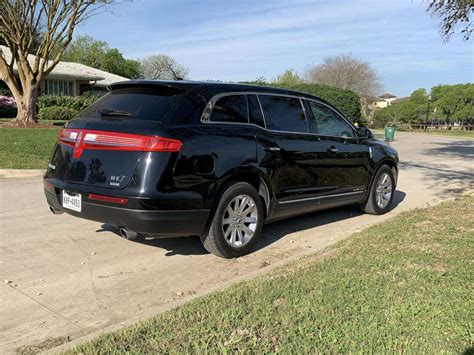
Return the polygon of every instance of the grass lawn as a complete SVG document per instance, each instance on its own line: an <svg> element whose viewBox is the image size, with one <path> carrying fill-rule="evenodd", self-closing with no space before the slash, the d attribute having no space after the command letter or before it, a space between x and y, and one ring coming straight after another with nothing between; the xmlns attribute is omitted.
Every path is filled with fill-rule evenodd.
<svg viewBox="0 0 474 355"><path fill-rule="evenodd" d="M416 131L414 132L425 134L453 137L459 137L474 138L474 131L463 131L457 130L451 131L445 130L447 131L438 131L432 130L434 131L426 131L428 132L420 131Z"/></svg>
<svg viewBox="0 0 474 355"><path fill-rule="evenodd" d="M55 128L0 128L0 168L17 169L46 169L47 165L52 153L52 148L56 139L57 134L60 127Z"/></svg>
<svg viewBox="0 0 474 355"><path fill-rule="evenodd" d="M450 137L472 138L474 138L474 131L449 131L445 130L447 131L413 131L409 133L415 133L432 135ZM372 130L376 139L383 139L385 138L384 131L379 129L375 130ZM395 134L395 139L397 139L397 135L399 132L403 132L404 133L405 131L396 131Z"/></svg>
<svg viewBox="0 0 474 355"><path fill-rule="evenodd" d="M271 274L248 281L196 300L131 327L107 334L71 350L67 353L176 353L229 352L250 353L271 352L296 353L459 353L471 350L474 342L474 262L474 195L459 198L434 207L406 212L388 222L371 227L332 247L321 254L302 259Z"/></svg>

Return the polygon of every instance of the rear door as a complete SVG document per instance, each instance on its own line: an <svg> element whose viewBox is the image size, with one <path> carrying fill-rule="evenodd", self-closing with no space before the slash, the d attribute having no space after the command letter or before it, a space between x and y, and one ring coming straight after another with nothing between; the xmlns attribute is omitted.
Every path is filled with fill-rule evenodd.
<svg viewBox="0 0 474 355"><path fill-rule="evenodd" d="M365 190L368 181L369 163L369 149L367 145L360 143L356 136L356 132L343 116L329 106L321 102L308 100L309 121L311 130L318 135L320 142L320 150L317 167L318 183L320 187L324 189L326 195L348 194L354 194L361 193Z"/></svg>
<svg viewBox="0 0 474 355"><path fill-rule="evenodd" d="M318 140L316 135L310 134L303 104L301 99L297 97L265 94L259 94L258 98L261 105L266 126L266 130L261 130L257 138L259 150L260 166L265 169L271 181L275 196L280 203L288 203L296 199L302 199L314 197L319 193L317 178L312 167L313 162L317 148Z"/></svg>
<svg viewBox="0 0 474 355"><path fill-rule="evenodd" d="M141 145L148 144L147 137L158 135L162 122L170 110L179 100L183 93L183 89L164 87L136 87L132 86L113 90L97 101L71 121L67 125L60 133L46 176L63 182L87 185L111 189L121 189L127 186L131 181L137 166L144 157ZM169 153L163 153L163 159L168 159Z"/></svg>

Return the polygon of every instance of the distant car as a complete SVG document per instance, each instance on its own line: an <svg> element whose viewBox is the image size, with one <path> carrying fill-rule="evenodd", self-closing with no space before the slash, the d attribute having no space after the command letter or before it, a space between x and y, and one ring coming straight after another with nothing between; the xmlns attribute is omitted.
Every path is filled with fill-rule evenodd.
<svg viewBox="0 0 474 355"><path fill-rule="evenodd" d="M258 86L180 81L128 81L112 85L108 93L72 120L61 130L44 178L44 189L48 203L54 213L66 212L72 215L117 226L122 236L131 239L137 236L155 237L198 236L207 250L221 257L237 257L248 253L260 237L263 224L301 214L351 204L360 204L364 212L381 215L389 210L396 186L398 157L395 150L383 142L375 139L367 128L356 128L334 107L317 97L304 93Z"/></svg>

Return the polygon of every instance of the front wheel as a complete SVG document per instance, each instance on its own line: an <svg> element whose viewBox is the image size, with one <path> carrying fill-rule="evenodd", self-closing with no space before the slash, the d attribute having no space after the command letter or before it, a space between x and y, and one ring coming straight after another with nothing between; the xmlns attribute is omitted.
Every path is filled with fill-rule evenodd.
<svg viewBox="0 0 474 355"><path fill-rule="evenodd" d="M387 213L389 211L391 203L393 199L396 185L396 181L392 169L386 165L382 165L375 175L367 201L361 206L363 211L366 213L379 215Z"/></svg>
<svg viewBox="0 0 474 355"><path fill-rule="evenodd" d="M220 257L229 258L238 257L247 254L252 248L260 237L262 228L264 215L262 202L255 188L247 183L239 182L231 185L227 188L221 196L210 227L208 235L201 237L201 240L206 250Z"/></svg>

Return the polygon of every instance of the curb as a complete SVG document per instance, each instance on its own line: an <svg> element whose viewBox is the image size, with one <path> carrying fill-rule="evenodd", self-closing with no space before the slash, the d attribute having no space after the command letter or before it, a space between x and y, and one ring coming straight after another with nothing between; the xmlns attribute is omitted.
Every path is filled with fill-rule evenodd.
<svg viewBox="0 0 474 355"><path fill-rule="evenodd" d="M34 177L38 177L43 176L46 170L42 169L0 169L0 178L19 178Z"/></svg>

